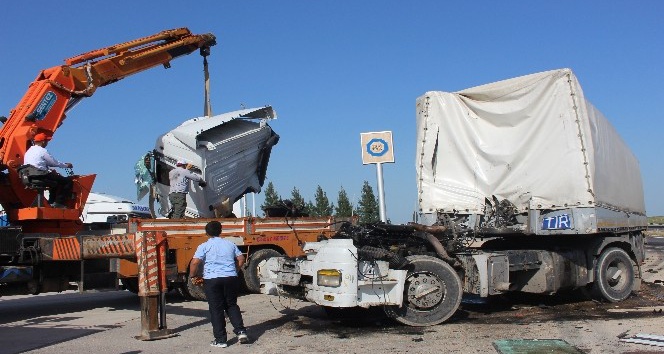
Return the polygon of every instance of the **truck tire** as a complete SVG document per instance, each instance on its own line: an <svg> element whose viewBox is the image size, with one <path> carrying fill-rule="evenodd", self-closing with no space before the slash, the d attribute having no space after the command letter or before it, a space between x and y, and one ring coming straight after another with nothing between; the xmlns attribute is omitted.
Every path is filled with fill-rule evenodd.
<svg viewBox="0 0 664 354"><path fill-rule="evenodd" d="M631 293L635 279L635 271L632 261L627 252L620 248L611 247L603 251L598 260L594 270L593 296L611 302L617 302L627 299Z"/></svg>
<svg viewBox="0 0 664 354"><path fill-rule="evenodd" d="M138 294L139 290L138 280L137 276L132 278L121 278L121 281L124 288L129 291L135 294Z"/></svg>
<svg viewBox="0 0 664 354"><path fill-rule="evenodd" d="M201 285L196 285L192 283L190 279L187 274L186 282L177 288L177 293L184 298L190 300L207 301L203 286Z"/></svg>
<svg viewBox="0 0 664 354"><path fill-rule="evenodd" d="M266 262L269 258L283 256L282 254L275 250L271 249L261 249L252 253L249 258L247 265L243 272L244 274L245 285L247 289L250 293L260 293L259 267Z"/></svg>
<svg viewBox="0 0 664 354"><path fill-rule="evenodd" d="M411 326L426 326L435 325L443 322L453 315L459 307L462 296L462 283L460 277L452 267L440 259L430 256L416 255L405 258L411 263L405 267L408 271L404 292L404 298L402 306L385 306L385 312L387 316L403 324Z"/></svg>

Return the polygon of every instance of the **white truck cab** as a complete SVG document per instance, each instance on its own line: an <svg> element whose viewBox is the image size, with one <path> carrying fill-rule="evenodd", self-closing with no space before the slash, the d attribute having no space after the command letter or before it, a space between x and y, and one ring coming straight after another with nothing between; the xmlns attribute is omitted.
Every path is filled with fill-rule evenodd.
<svg viewBox="0 0 664 354"><path fill-rule="evenodd" d="M267 123L276 118L277 114L271 106L239 110L208 117L200 117L187 120L170 131L158 137L154 149L142 157L134 167L139 199L149 195L149 203L154 217L168 217L171 207L168 197L170 190L169 172L176 166L176 161L183 160L190 165L190 170L202 176L206 184L205 188L192 183L187 198L185 217L192 218L228 217L233 210L232 206L248 193L259 193L264 183L272 147L278 143L279 137Z"/></svg>
<svg viewBox="0 0 664 354"><path fill-rule="evenodd" d="M151 218L149 206L139 205L127 199L120 197L102 193L97 193L91 192L88 198L82 214L81 219L88 228L97 228L117 223L127 222L129 218Z"/></svg>

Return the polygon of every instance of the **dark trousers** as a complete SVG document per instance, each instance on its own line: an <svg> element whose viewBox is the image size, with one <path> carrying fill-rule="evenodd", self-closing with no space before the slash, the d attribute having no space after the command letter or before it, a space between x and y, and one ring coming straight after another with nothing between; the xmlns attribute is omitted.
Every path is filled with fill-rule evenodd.
<svg viewBox="0 0 664 354"><path fill-rule="evenodd" d="M227 342L226 324L224 312L226 313L234 329L235 334L246 330L243 323L243 319L237 302L237 298L240 285L238 277L223 277L204 280L204 290L207 298L215 340L222 342Z"/></svg>
<svg viewBox="0 0 664 354"><path fill-rule="evenodd" d="M36 179L42 180L50 182L50 184L55 186L55 188L50 188L48 200L49 204L58 203L64 205L66 201L71 198L73 186L73 182L71 177L66 177L59 174L55 172L51 172L43 175L39 175Z"/></svg>
<svg viewBox="0 0 664 354"><path fill-rule="evenodd" d="M179 219L184 218L185 211L187 206L186 199L187 194L185 193L174 192L169 194L169 201L171 205L172 213L168 218Z"/></svg>

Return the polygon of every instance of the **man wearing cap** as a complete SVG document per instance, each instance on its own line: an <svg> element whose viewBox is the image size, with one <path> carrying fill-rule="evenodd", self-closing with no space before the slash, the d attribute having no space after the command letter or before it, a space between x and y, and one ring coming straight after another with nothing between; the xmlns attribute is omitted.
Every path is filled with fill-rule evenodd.
<svg viewBox="0 0 664 354"><path fill-rule="evenodd" d="M186 201L186 197L189 190L189 185L191 180L198 182L199 186L205 187L206 183L201 176L188 170L189 166L184 160L178 160L174 169L169 172L170 187L169 200L173 212L168 216L171 218L184 218L185 209L187 205Z"/></svg>
<svg viewBox="0 0 664 354"><path fill-rule="evenodd" d="M26 151L24 158L24 164L30 165L34 167L38 170L44 173L35 174L33 178L37 178L54 183L56 187L50 190L48 201L52 207L61 208L66 208L65 203L68 198L71 198L73 183L72 178L63 176L53 170L48 170L52 167L69 168L73 167L72 163L59 162L49 154L46 148L51 137L44 133L39 133L34 136L33 140L34 144Z"/></svg>

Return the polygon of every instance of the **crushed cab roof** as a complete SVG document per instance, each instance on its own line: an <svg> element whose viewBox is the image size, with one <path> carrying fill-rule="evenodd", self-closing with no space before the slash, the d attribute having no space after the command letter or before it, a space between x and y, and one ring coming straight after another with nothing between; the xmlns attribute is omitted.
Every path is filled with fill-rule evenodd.
<svg viewBox="0 0 664 354"><path fill-rule="evenodd" d="M221 114L210 117L200 117L191 119L184 122L181 125L169 132L177 139L190 148L195 149L197 146L198 138L202 133L235 119L277 119L276 111L270 106L265 107L253 108L234 111Z"/></svg>

